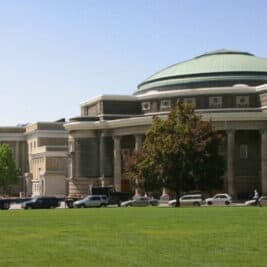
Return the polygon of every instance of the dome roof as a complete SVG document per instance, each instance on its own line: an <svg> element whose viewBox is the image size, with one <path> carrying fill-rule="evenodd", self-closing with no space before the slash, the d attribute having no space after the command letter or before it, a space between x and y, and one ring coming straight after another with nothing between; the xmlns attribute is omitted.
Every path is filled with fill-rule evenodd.
<svg viewBox="0 0 267 267"><path fill-rule="evenodd" d="M220 82L232 84L240 83L251 84L261 84L267 82L267 59L257 57L250 53L239 51L227 50L224 49L206 53L189 60L170 66L154 74L140 84L139 85L136 94L143 93L152 90L167 90L179 88L193 88L197 86L211 87Z"/></svg>

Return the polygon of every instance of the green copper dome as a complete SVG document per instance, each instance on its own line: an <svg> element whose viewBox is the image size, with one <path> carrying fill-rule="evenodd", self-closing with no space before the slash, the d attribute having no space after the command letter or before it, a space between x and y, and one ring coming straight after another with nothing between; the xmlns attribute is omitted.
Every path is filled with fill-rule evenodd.
<svg viewBox="0 0 267 267"><path fill-rule="evenodd" d="M189 88L204 87L213 87L228 86L242 83L250 85L258 85L263 83L267 83L267 59L257 57L250 53L239 51L227 50L223 49L212 52L205 53L190 60L175 64L160 71L151 76L139 85L136 94L140 94L152 90L165 90Z"/></svg>

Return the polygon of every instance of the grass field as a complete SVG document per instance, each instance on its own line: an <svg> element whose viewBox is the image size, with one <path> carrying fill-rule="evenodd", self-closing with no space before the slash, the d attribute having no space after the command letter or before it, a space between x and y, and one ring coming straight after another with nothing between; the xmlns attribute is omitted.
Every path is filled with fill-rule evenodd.
<svg viewBox="0 0 267 267"><path fill-rule="evenodd" d="M116 267L134 266L138 267L145 266L183 266L188 267L193 266L232 267L230 266L254 267L267 266L267 208L249 207L174 208L152 208L116 208L84 209L28 210L30 211L18 210L0 211L0 266L82 266L112 266Z"/></svg>

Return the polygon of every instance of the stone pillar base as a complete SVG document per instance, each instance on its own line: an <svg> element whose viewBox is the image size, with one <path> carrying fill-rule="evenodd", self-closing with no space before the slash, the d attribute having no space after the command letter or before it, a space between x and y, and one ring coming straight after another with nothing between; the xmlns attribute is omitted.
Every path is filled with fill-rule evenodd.
<svg viewBox="0 0 267 267"><path fill-rule="evenodd" d="M170 199L170 197L168 193L166 188L163 188L163 191L161 196L160 197L160 204L167 204Z"/></svg>
<svg viewBox="0 0 267 267"><path fill-rule="evenodd" d="M133 199L140 198L141 196L140 190L137 188L135 190L135 195L134 193Z"/></svg>

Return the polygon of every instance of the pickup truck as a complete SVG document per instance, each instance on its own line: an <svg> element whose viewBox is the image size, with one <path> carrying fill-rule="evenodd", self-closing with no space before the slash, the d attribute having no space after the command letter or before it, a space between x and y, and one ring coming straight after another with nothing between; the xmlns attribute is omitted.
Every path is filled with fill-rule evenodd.
<svg viewBox="0 0 267 267"><path fill-rule="evenodd" d="M126 192L117 192L112 186L109 186L105 187L93 187L92 190L92 195L106 195L108 199L108 205L116 205L120 206L123 201L126 201L130 199L130 193Z"/></svg>
<svg viewBox="0 0 267 267"><path fill-rule="evenodd" d="M7 210L10 208L11 200L9 199L0 199L0 209Z"/></svg>

